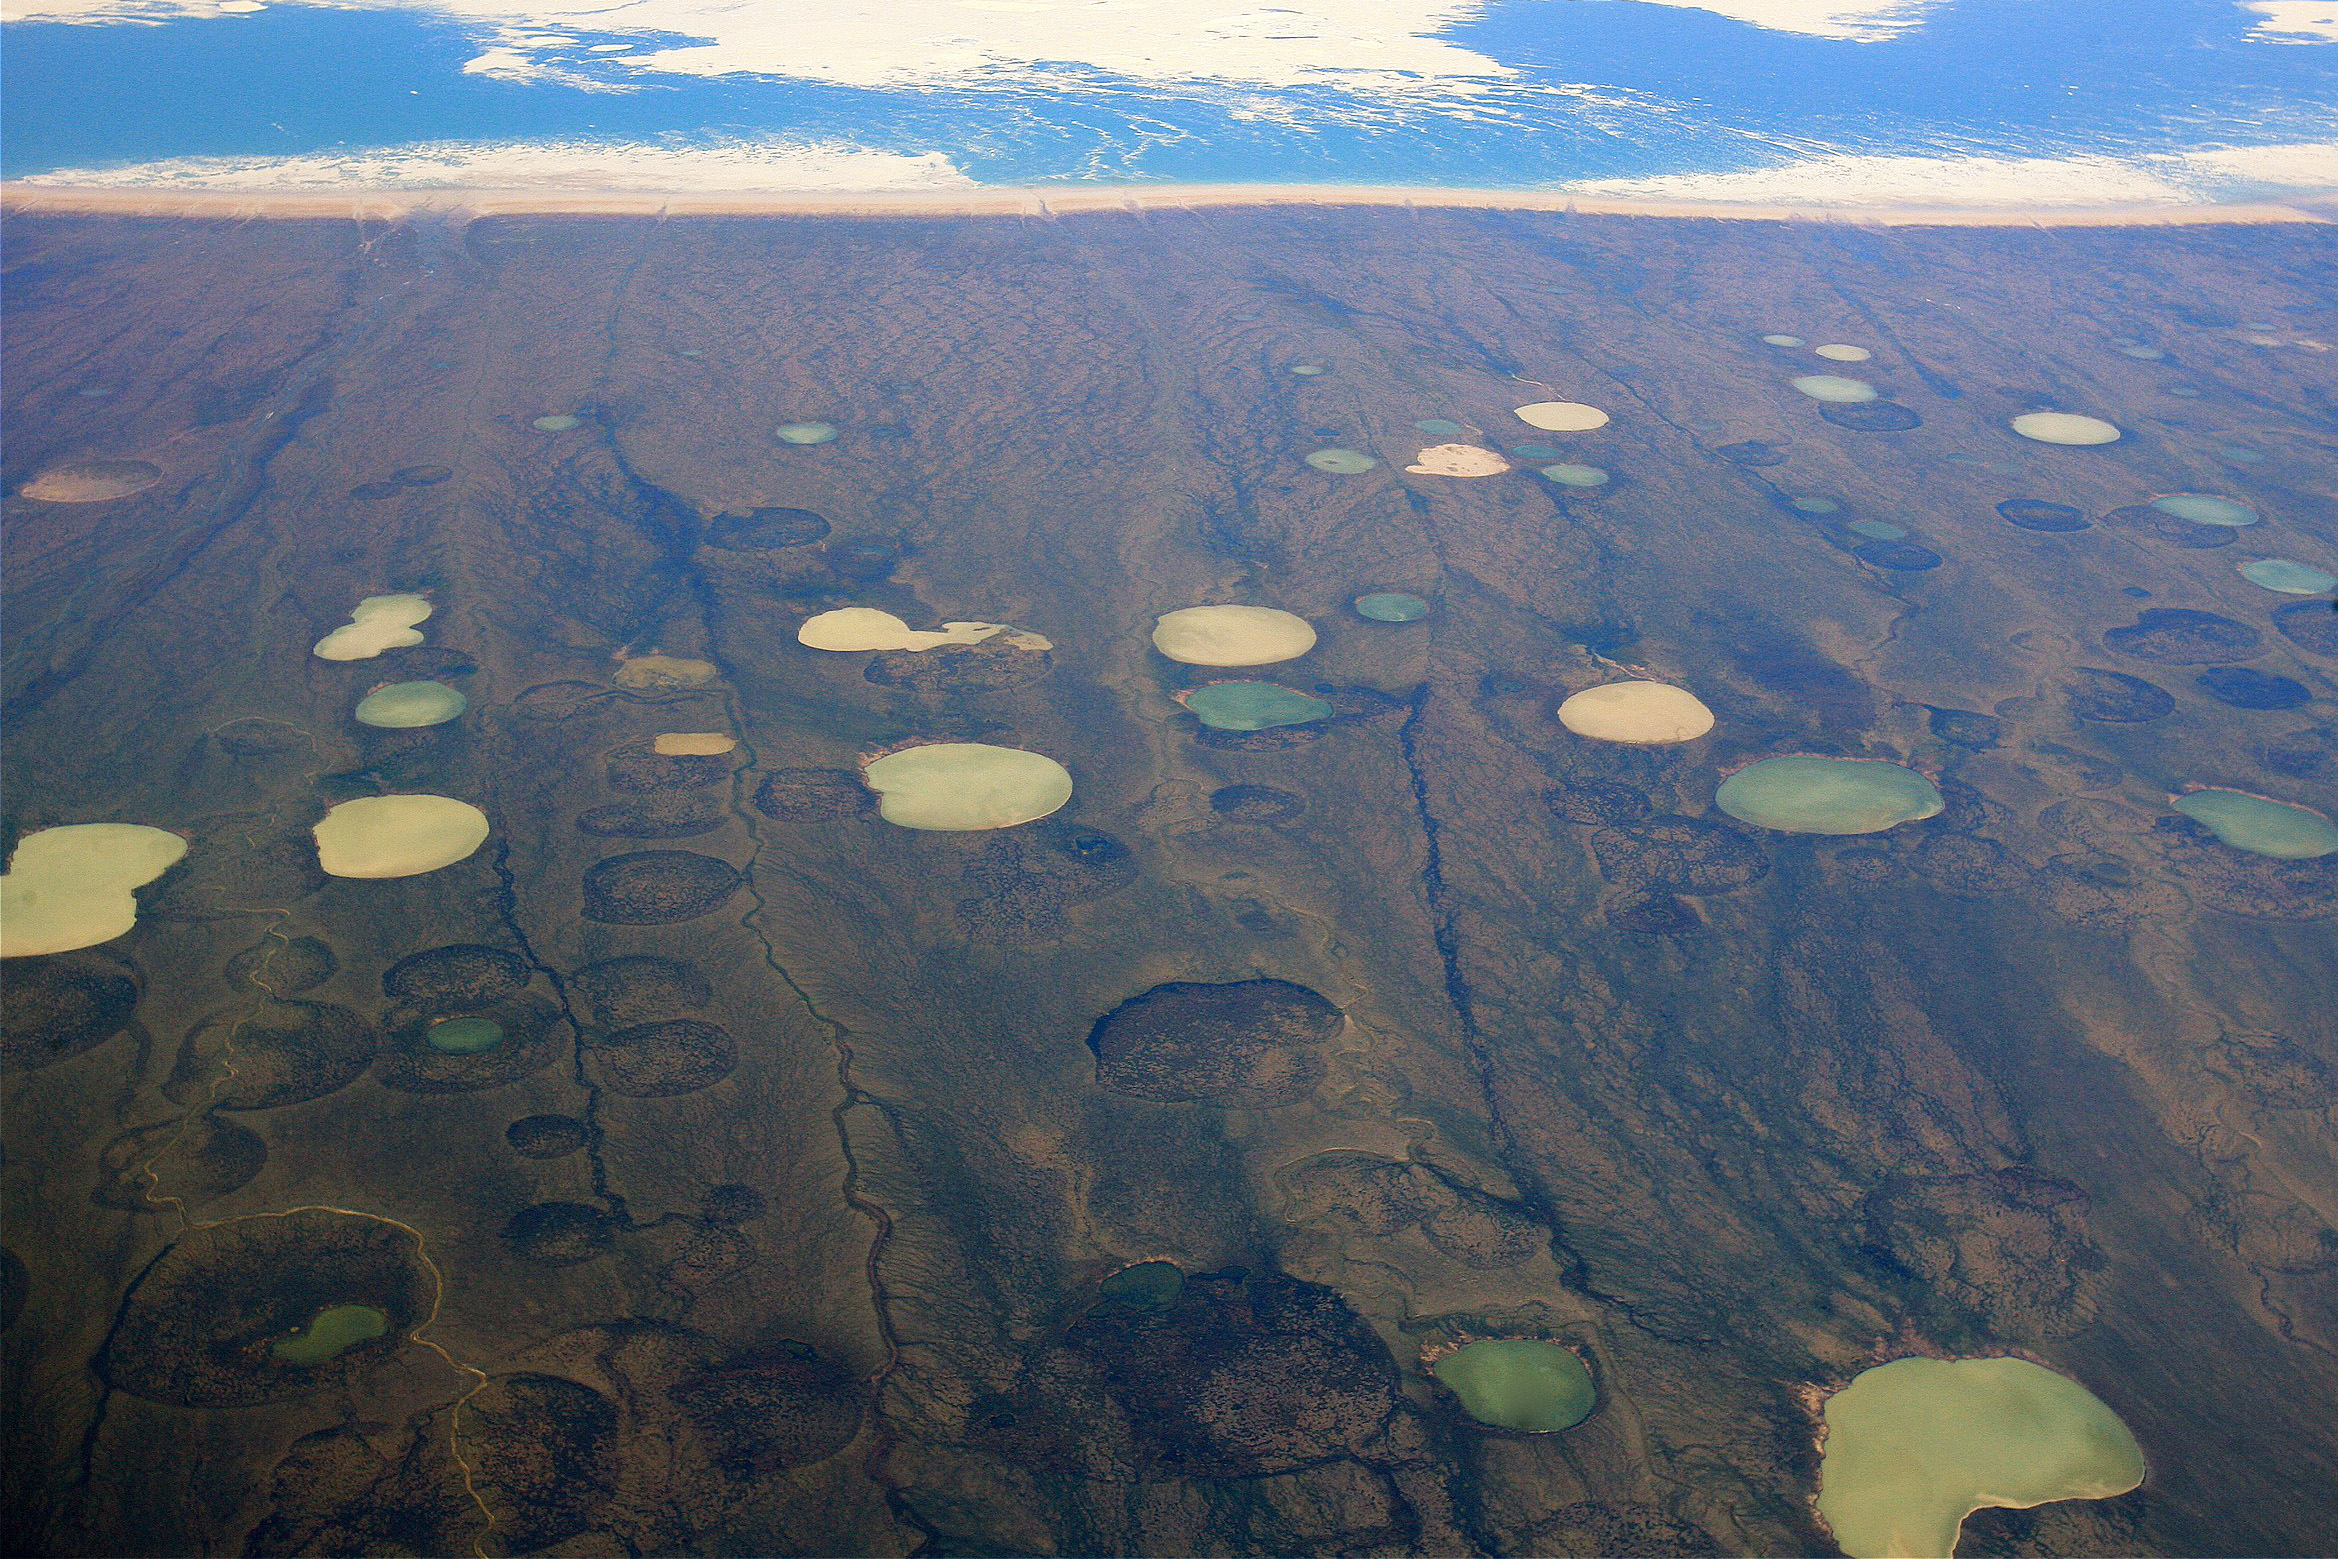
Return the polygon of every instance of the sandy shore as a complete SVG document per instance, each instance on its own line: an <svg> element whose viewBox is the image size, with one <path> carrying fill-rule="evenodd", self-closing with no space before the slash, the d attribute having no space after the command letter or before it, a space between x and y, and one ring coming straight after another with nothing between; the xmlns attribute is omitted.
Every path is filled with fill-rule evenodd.
<svg viewBox="0 0 2338 1559"><path fill-rule="evenodd" d="M12 213L78 213L217 218L326 218L394 221L422 214L460 218L519 215L740 216L769 215L911 216L986 215L1048 217L1074 213L1297 205L1496 209L1607 215L1921 226L2095 226L2326 222L2338 220L2338 202L2116 205L2060 207L1762 204L1651 200L1573 195L1563 191L1314 185L1187 185L958 188L905 192L836 191L720 193L468 188L424 190L284 190L126 189L0 183L0 208Z"/></svg>

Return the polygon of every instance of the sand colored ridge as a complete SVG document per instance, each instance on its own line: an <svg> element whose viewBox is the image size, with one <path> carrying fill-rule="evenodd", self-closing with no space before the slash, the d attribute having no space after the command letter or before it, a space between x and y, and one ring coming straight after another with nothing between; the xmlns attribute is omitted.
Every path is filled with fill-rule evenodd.
<svg viewBox="0 0 2338 1559"><path fill-rule="evenodd" d="M899 616L869 607L847 607L820 613L807 620L798 631L798 641L810 648L839 652L934 649L941 646L974 644L1008 630L1010 625L975 621L950 621L937 630L913 630Z"/></svg>
<svg viewBox="0 0 2338 1559"><path fill-rule="evenodd" d="M1849 1559L1944 1559L1953 1554L1963 1519L1974 1510L1995 1507L2025 1509L2057 1500L2107 1498L2138 1487L2147 1471L2138 1445L2114 1413L2077 1382L2035 1363L2015 1358L1905 1358L1866 1370L1826 1401L1818 1507Z"/></svg>
<svg viewBox="0 0 2338 1559"><path fill-rule="evenodd" d="M383 879L418 875L454 864L472 855L489 836L486 814L471 804L443 796L412 794L362 798L334 805L314 827L320 868L329 875L348 878Z"/></svg>
<svg viewBox="0 0 2338 1559"><path fill-rule="evenodd" d="M1611 418L1606 411L1590 404L1568 401L1545 401L1515 407L1515 415L1531 426L1546 431L1580 432L1593 430L1607 425Z"/></svg>
<svg viewBox="0 0 2338 1559"><path fill-rule="evenodd" d="M111 501L132 495L160 481L162 470L149 462L130 459L101 459L68 464L43 470L19 489L20 496L40 501L63 503L85 503Z"/></svg>
<svg viewBox="0 0 2338 1559"><path fill-rule="evenodd" d="M389 649L421 644L424 637L417 626L432 615L433 607L427 599L419 594L403 593L362 597L348 623L323 636L312 649L316 657L337 662L372 658Z"/></svg>
<svg viewBox="0 0 2338 1559"><path fill-rule="evenodd" d="M455 720L467 710L467 696L442 682L424 680L393 683L371 690L356 706L353 717L360 723L379 728L402 729L425 728Z"/></svg>
<svg viewBox="0 0 2338 1559"><path fill-rule="evenodd" d="M1511 469L1509 463L1493 450L1462 443L1449 443L1424 448L1407 469L1408 473L1458 477L1480 477L1498 475Z"/></svg>
<svg viewBox="0 0 2338 1559"><path fill-rule="evenodd" d="M1818 374L1795 377L1791 382L1792 387L1806 396L1825 403L1850 404L1869 402L1879 398L1874 386L1863 381L1839 375Z"/></svg>
<svg viewBox="0 0 2338 1559"><path fill-rule="evenodd" d="M1305 618L1279 609L1242 605L1207 605L1176 610L1159 616L1151 638L1155 648L1167 658L1187 664L1210 666L1249 666L1271 664L1298 658L1314 647L1317 632Z"/></svg>
<svg viewBox="0 0 2338 1559"><path fill-rule="evenodd" d="M1685 689L1649 680L1631 680L1592 687L1573 694L1558 706L1557 716L1563 726L1574 733L1599 740L1633 744L1683 743L1708 733L1716 722L1710 709Z"/></svg>
<svg viewBox="0 0 2338 1559"><path fill-rule="evenodd" d="M664 756L720 756L732 752L738 746L736 738L726 733L660 733L653 738L652 747L656 754Z"/></svg>
<svg viewBox="0 0 2338 1559"><path fill-rule="evenodd" d="M101 823L53 827L23 835L0 882L0 957L18 957L66 951L98 945L128 933L136 923L138 904L133 890L158 878L187 853L187 840L165 830L137 824Z"/></svg>
<svg viewBox="0 0 2338 1559"><path fill-rule="evenodd" d="M937 831L971 831L1007 828L1048 816L1069 802L1073 787L1071 775L1058 761L1037 752L982 743L941 742L900 749L869 762L863 774L868 787L878 794L881 817L904 828Z"/></svg>
<svg viewBox="0 0 2338 1559"><path fill-rule="evenodd" d="M2102 419L2074 413L2047 411L2026 413L2011 419L2010 427L2019 435L2036 442L2078 447L2108 444L2122 438L2122 431L2115 425Z"/></svg>
<svg viewBox="0 0 2338 1559"><path fill-rule="evenodd" d="M719 674L718 668L710 662L700 659L652 653L624 658L614 675L614 681L621 687L637 690L701 687L713 683Z"/></svg>

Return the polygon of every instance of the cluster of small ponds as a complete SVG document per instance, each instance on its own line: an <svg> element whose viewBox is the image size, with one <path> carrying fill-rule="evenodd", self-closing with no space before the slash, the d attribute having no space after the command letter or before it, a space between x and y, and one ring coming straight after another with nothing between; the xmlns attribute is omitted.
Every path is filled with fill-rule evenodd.
<svg viewBox="0 0 2338 1559"><path fill-rule="evenodd" d="M2142 1481L2142 1454L2114 1413L2076 1382L2027 1360L1905 1358L1866 1370L1826 1400L1818 1508L1852 1557L1951 1554L1963 1519L1975 1509L2119 1494ZM24 837L3 879L8 957L87 947L123 935L136 923L136 888L162 875L188 848L178 835L138 824L56 826ZM1011 828L1055 813L1071 800L1073 776L1058 760L1026 749L978 742L923 742L875 755L863 770L883 820L910 829L962 831ZM1752 762L1721 779L1713 803L1728 816L1768 830L1825 835L1869 834L1938 815L1944 796L1929 776L1891 760L1785 753ZM1473 1420L1523 1434L1567 1430L1594 1411L1599 1393L1578 1351L1548 1338L1478 1338L1436 1355L1428 1370ZM314 827L319 867L337 878L394 878L438 870L475 854L490 833L483 811L451 796L383 795L335 804ZM1256 669L1300 659L1317 645L1317 627L1299 614L1261 605L1214 602L1160 614L1150 642L1168 661L1210 669ZM1688 689L1648 678L1585 687L1558 705L1558 723L1582 738L1641 746L1693 742L1714 729L1714 713ZM2170 804L2228 845L2280 859L2338 854L2338 825L2313 810L2226 788L2192 788ZM1045 651L1048 640L1009 624L965 619L919 630L891 613L852 606L812 616L797 633L805 647L832 653L916 652L989 643ZM1508 472L1515 455L1559 487L1600 488L1611 474L1548 443L1477 445L1467 424L1432 417L1414 425L1427 438L1409 473L1472 479ZM1334 718L1332 702L1274 681L1243 678L1201 683L1173 695L1204 726L1251 733ZM313 648L319 659L351 662L422 642L432 603L412 593L368 596ZM269 1349L290 1366L319 1365L390 1330L388 1314L367 1304L332 1304ZM380 729L422 729L462 718L467 698L441 681L414 680L376 686L356 703L354 719ZM103 501L151 486L161 472L140 462L87 462L36 478L24 494L60 502ZM2011 418L2011 431L2032 441L2083 448L2120 439L2116 425L2084 414L2044 409ZM720 674L706 661L652 654L625 658L615 680L636 688L706 686ZM504 1026L486 1015L451 1015L429 1022L422 1041L442 1055L479 1055L505 1043ZM2249 582L2276 593L2313 596L2338 588L2338 575L2292 559L2266 557L2238 565ZM2149 500L2152 509L2195 524L2239 528L2259 523L2251 506L2215 494L2171 493ZM1518 419L1542 433L1583 433L1606 426L1609 414L1587 403L1553 400L1516 407ZM1399 590L1370 590L1351 602L1360 620L1400 627L1432 616L1429 599ZM1827 406L1875 406L1876 386L1840 373L1796 374L1792 388ZM659 755L713 757L737 746L727 733L671 732L654 738ZM1303 457L1325 475L1362 476L1382 463L1366 452L1331 446ZM839 436L834 424L805 421L777 428L782 443L815 447ZM1845 528L1874 542L1901 542L1906 528L1863 518ZM1832 364L1870 361L1865 347L1827 342L1810 350ZM579 416L554 412L532 424L550 434L579 427ZM1836 513L1832 499L1800 498L1793 507L1815 516ZM1800 350L1801 338L1774 333L1765 344ZM1312 379L1327 369L1303 363L1288 371ZM2031 528L2062 528L2040 515Z"/></svg>

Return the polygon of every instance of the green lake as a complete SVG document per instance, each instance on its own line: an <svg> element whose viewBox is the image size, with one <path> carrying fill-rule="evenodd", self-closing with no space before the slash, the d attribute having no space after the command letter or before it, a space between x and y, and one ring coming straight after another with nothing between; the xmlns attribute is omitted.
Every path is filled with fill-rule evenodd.
<svg viewBox="0 0 2338 1559"><path fill-rule="evenodd" d="M319 1312L302 1333L280 1339L271 1345L270 1352L277 1360L300 1365L315 1365L329 1361L353 1346L385 1335L390 1327L388 1314L370 1305L350 1303L331 1306Z"/></svg>
<svg viewBox="0 0 2338 1559"><path fill-rule="evenodd" d="M1559 1343L1533 1339L1487 1339L1471 1342L1437 1360L1430 1372L1453 1392L1474 1419L1496 1427L1539 1432L1562 1430L1582 1422L1596 1405L1597 1393L1588 1368L1573 1350Z"/></svg>
<svg viewBox="0 0 2338 1559"><path fill-rule="evenodd" d="M1718 788L1715 802L1728 815L1762 827L1792 832L1837 835L1872 833L1939 814L1945 802L1940 791L1927 776L1892 762L1813 755L1789 755L1762 760L1729 776Z"/></svg>

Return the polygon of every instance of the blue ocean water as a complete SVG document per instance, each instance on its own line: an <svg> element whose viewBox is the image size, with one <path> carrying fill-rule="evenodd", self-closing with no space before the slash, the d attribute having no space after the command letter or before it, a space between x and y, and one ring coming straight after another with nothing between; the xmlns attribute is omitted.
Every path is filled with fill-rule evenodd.
<svg viewBox="0 0 2338 1559"><path fill-rule="evenodd" d="M1475 100L1358 94L1335 83L1271 87L1106 79L1091 69L1041 66L1015 84L876 87L770 75L692 76L641 72L581 53L595 38L568 27L589 80L514 79L464 72L484 44L484 29L423 9L342 9L279 4L246 16L188 15L149 25L24 20L0 28L0 172L9 178L192 157L266 159L457 141L705 144L778 138L944 157L979 184L1016 185L1080 181L1271 182L1553 187L1572 181L1742 169L1820 154L2052 157L2173 153L2202 145L2262 145L2338 139L2338 42L2268 42L2248 37L2260 16L2227 0L1954 0L1878 40L1832 38L1754 25L1706 10L1628 0L1502 0L1438 35L1512 69L1500 90Z"/></svg>

